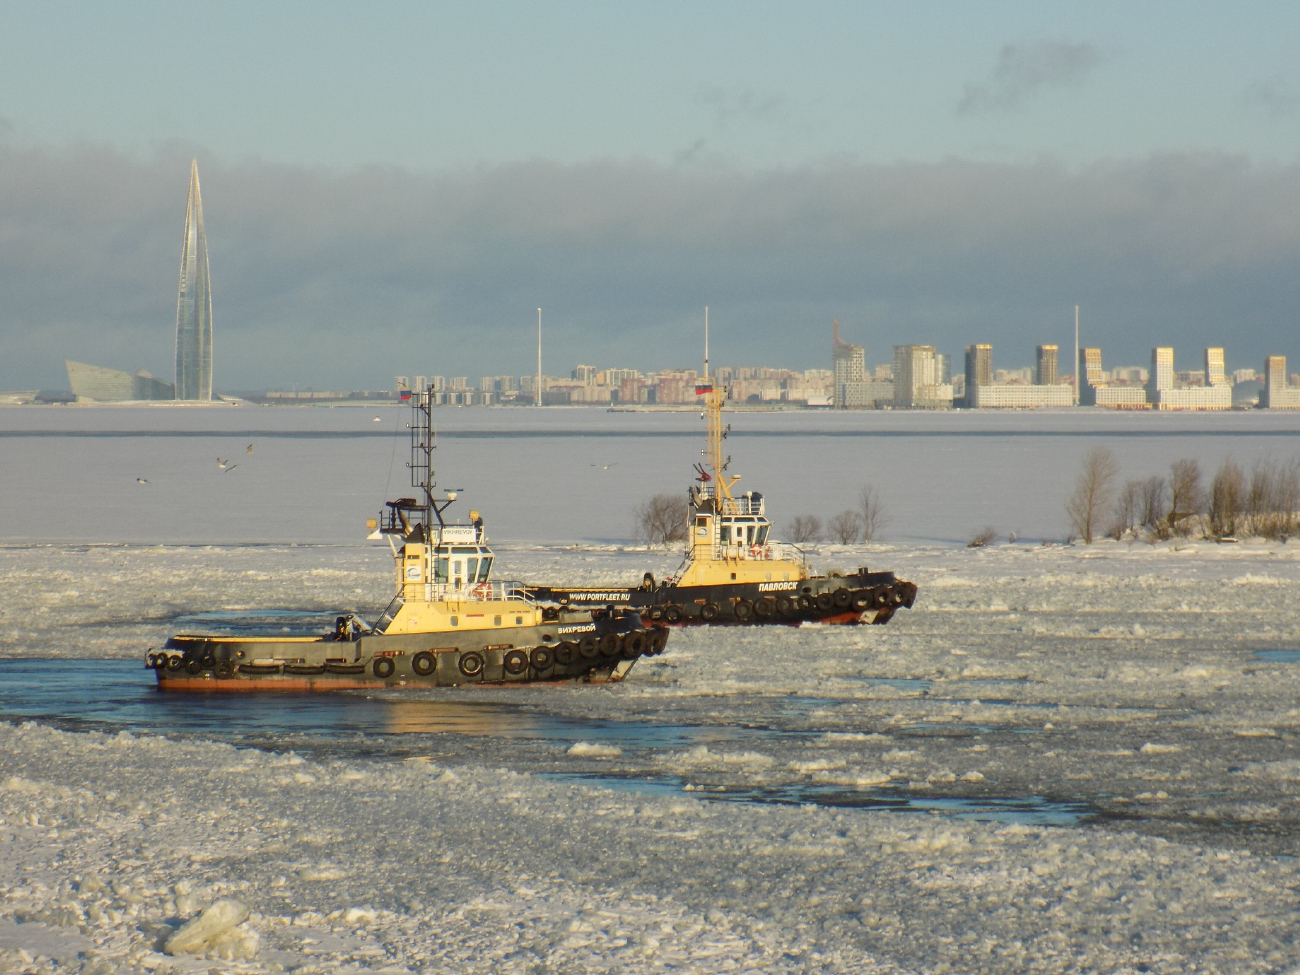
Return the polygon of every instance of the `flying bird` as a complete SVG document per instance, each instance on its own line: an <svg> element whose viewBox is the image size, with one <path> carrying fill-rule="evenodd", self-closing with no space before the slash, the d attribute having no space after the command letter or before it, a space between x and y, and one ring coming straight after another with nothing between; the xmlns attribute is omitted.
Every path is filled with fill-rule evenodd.
<svg viewBox="0 0 1300 975"><path fill-rule="evenodd" d="M377 416L373 418L373 422L381 422L381 418Z"/></svg>
<svg viewBox="0 0 1300 975"><path fill-rule="evenodd" d="M222 459L218 456L217 461L219 469L224 473L234 469L239 465L236 464L231 464L226 460Z"/></svg>
<svg viewBox="0 0 1300 975"><path fill-rule="evenodd" d="M611 468L617 464L617 462L603 465L593 463L588 466L597 467L603 470L607 470Z"/></svg>
<svg viewBox="0 0 1300 975"><path fill-rule="evenodd" d="M141 485L151 483L148 479L141 477L137 477L136 482Z"/></svg>
<svg viewBox="0 0 1300 975"><path fill-rule="evenodd" d="M254 445L251 443L246 446L246 454L250 455L254 453Z"/></svg>

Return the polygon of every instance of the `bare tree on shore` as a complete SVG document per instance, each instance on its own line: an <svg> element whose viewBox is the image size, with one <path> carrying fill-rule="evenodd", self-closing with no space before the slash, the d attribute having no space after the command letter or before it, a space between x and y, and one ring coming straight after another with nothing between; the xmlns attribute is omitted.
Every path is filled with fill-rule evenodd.
<svg viewBox="0 0 1300 975"><path fill-rule="evenodd" d="M1107 531L1108 536L1118 541L1130 532L1134 532L1138 526L1141 507L1142 481L1128 480L1118 494L1114 508L1114 516L1110 527Z"/></svg>
<svg viewBox="0 0 1300 975"><path fill-rule="evenodd" d="M818 541L822 536L822 523L818 517L811 515L799 515L792 519L787 530L787 536L794 544L800 544Z"/></svg>
<svg viewBox="0 0 1300 975"><path fill-rule="evenodd" d="M875 540L888 522L888 514L879 491L873 485L864 485L860 492L858 510L863 541L870 542Z"/></svg>
<svg viewBox="0 0 1300 975"><path fill-rule="evenodd" d="M1236 535L1247 495L1247 485L1244 471L1230 458L1226 458L1215 474L1209 491L1208 510L1209 534L1217 539Z"/></svg>
<svg viewBox="0 0 1300 975"><path fill-rule="evenodd" d="M1193 521L1202 509L1201 469L1198 461L1191 459L1176 460L1170 467L1169 490L1170 507L1168 515L1168 525L1170 533L1185 537L1192 532Z"/></svg>
<svg viewBox="0 0 1300 975"><path fill-rule="evenodd" d="M668 546L686 540L688 509L685 497L674 493L659 493L639 504L634 510L637 537L644 540L650 545Z"/></svg>
<svg viewBox="0 0 1300 975"><path fill-rule="evenodd" d="M1074 529L1086 544L1091 544L1099 531L1102 514L1110 504L1114 480L1118 472L1118 465L1112 453L1104 447L1094 447L1085 457L1076 481L1075 490L1066 504L1066 512Z"/></svg>
<svg viewBox="0 0 1300 975"><path fill-rule="evenodd" d="M857 542L862 532L861 516L856 512L849 510L845 510L832 517L827 524L827 531L830 538L842 544L853 544Z"/></svg>
<svg viewBox="0 0 1300 975"><path fill-rule="evenodd" d="M1140 525L1148 530L1152 541L1168 537L1169 489L1166 479L1159 475L1154 475L1141 482L1140 491Z"/></svg>

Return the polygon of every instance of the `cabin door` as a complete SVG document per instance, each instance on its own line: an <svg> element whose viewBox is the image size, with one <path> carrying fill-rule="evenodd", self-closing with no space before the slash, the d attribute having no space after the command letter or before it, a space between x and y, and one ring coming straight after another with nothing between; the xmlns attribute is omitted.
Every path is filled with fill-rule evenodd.
<svg viewBox="0 0 1300 975"><path fill-rule="evenodd" d="M465 563L463 558L457 558L452 560L452 585L457 588L463 587L465 575Z"/></svg>

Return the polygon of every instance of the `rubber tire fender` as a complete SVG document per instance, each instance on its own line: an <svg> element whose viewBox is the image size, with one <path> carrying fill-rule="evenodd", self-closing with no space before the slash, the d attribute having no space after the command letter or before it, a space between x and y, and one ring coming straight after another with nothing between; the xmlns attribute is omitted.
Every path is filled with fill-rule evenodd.
<svg viewBox="0 0 1300 975"><path fill-rule="evenodd" d="M228 660L224 660L217 663L214 669L215 676L219 679L228 679L234 677L234 665Z"/></svg>
<svg viewBox="0 0 1300 975"><path fill-rule="evenodd" d="M200 673L202 669L200 662L196 659L192 658L189 660L184 662L184 667L187 673L191 675L196 675Z"/></svg>
<svg viewBox="0 0 1300 975"><path fill-rule="evenodd" d="M154 669L158 671L164 671L169 665L169 657L165 654L159 653L154 660Z"/></svg>
<svg viewBox="0 0 1300 975"><path fill-rule="evenodd" d="M476 651L469 651L460 654L458 661L458 669L465 677L474 677L480 675L484 669L484 657Z"/></svg>
<svg viewBox="0 0 1300 975"><path fill-rule="evenodd" d="M832 593L828 592L823 592L816 595L816 606L819 611L824 612L831 610L835 605Z"/></svg>
<svg viewBox="0 0 1300 975"><path fill-rule="evenodd" d="M593 635L587 635L582 638L578 645L579 652L584 659L592 659L597 655L598 649L598 639Z"/></svg>
<svg viewBox="0 0 1300 975"><path fill-rule="evenodd" d="M411 662L411 668L416 675L423 676L427 676L431 675L435 672L437 664L434 655L428 651L421 651L413 656Z"/></svg>
<svg viewBox="0 0 1300 975"><path fill-rule="evenodd" d="M599 650L602 656L611 658L619 655L621 644L619 634L610 632L601 636L598 642Z"/></svg>
<svg viewBox="0 0 1300 975"><path fill-rule="evenodd" d="M787 616L791 614L795 608L795 604L787 596L777 596L775 603L775 608L777 613L782 616Z"/></svg>
<svg viewBox="0 0 1300 975"><path fill-rule="evenodd" d="M733 606L733 614L738 621L747 622L752 619L754 612L753 604L743 599L737 599Z"/></svg>
<svg viewBox="0 0 1300 975"><path fill-rule="evenodd" d="M681 622L682 617L682 612L681 608L674 604L668 604L663 611L663 618L666 622L673 623Z"/></svg>
<svg viewBox="0 0 1300 975"><path fill-rule="evenodd" d="M375 677L379 679L386 679L390 677L395 673L396 665L392 658L385 657L374 659L371 668L372 672Z"/></svg>
<svg viewBox="0 0 1300 975"><path fill-rule="evenodd" d="M834 605L839 608L845 608L849 607L853 600L852 592L844 586L833 591L832 598Z"/></svg>
<svg viewBox="0 0 1300 975"><path fill-rule="evenodd" d="M525 672L528 666L528 656L526 652L520 649L513 649L506 652L503 658L503 667L506 673L516 676Z"/></svg>
<svg viewBox="0 0 1300 975"><path fill-rule="evenodd" d="M657 622L663 618L664 614L664 607L657 604L649 607L647 614L650 620Z"/></svg>
<svg viewBox="0 0 1300 975"><path fill-rule="evenodd" d="M701 619L707 622L712 622L717 620L720 615L720 609L715 603L709 602L705 602L700 610L700 615Z"/></svg>
<svg viewBox="0 0 1300 975"><path fill-rule="evenodd" d="M872 606L872 599L869 593L859 590L854 596L852 604L854 609L860 611L864 611L868 609Z"/></svg>
<svg viewBox="0 0 1300 975"><path fill-rule="evenodd" d="M875 595L875 604L881 607L884 607L890 604L891 600L889 589L886 587L877 591Z"/></svg>
<svg viewBox="0 0 1300 975"><path fill-rule="evenodd" d="M813 596L805 593L798 597L798 605L800 610L804 612L812 611L816 607L816 602Z"/></svg>
<svg viewBox="0 0 1300 975"><path fill-rule="evenodd" d="M573 662L578 651L577 644L567 641L563 641L554 649L554 657L556 664L566 666Z"/></svg>
<svg viewBox="0 0 1300 975"><path fill-rule="evenodd" d="M646 634L642 631L635 631L626 635L623 640L622 655L624 659L633 660L646 651L647 645Z"/></svg>
<svg viewBox="0 0 1300 975"><path fill-rule="evenodd" d="M549 669L556 661L556 652L552 648L545 646L541 646L533 649L529 657L532 667L538 671L543 671Z"/></svg>
<svg viewBox="0 0 1300 975"><path fill-rule="evenodd" d="M754 611L757 616L762 619L767 619L773 616L775 609L775 601L769 596L761 598L754 603Z"/></svg>
<svg viewBox="0 0 1300 975"><path fill-rule="evenodd" d="M647 655L658 655L663 653L670 636L670 631L665 627L661 627L655 629L649 639L649 645L647 649Z"/></svg>

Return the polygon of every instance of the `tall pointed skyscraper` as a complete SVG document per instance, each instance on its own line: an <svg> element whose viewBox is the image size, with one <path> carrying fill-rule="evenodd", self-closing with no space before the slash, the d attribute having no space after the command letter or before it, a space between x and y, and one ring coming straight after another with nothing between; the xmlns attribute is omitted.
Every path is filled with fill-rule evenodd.
<svg viewBox="0 0 1300 975"><path fill-rule="evenodd" d="M176 327L176 343L175 394L177 400L212 400L212 318L208 250L204 227L197 164L193 159L192 165L181 258Z"/></svg>

